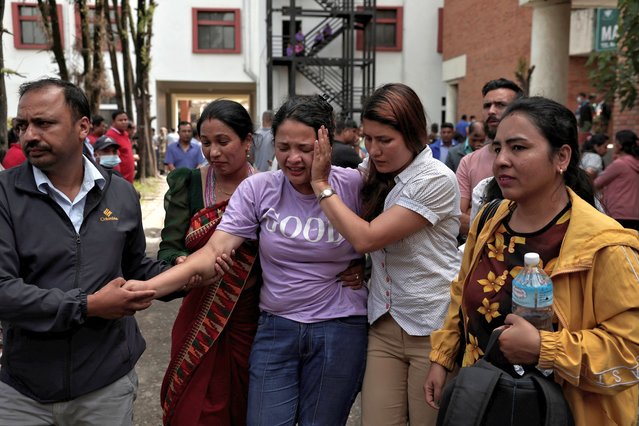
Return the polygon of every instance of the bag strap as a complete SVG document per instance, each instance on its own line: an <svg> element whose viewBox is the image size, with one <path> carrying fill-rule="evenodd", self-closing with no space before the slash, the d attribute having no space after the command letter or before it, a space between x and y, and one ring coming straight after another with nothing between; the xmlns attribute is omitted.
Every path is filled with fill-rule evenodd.
<svg viewBox="0 0 639 426"><path fill-rule="evenodd" d="M493 356L499 351L499 347L498 340L503 330L498 329L494 329L491 334L485 351L483 359L488 362L493 362Z"/></svg>
<svg viewBox="0 0 639 426"><path fill-rule="evenodd" d="M546 411L544 422L544 425L548 426L557 425L573 425L574 421L570 413L570 409L565 399L562 391L557 384L549 379L535 374L529 376L544 396Z"/></svg>
<svg viewBox="0 0 639 426"><path fill-rule="evenodd" d="M454 380L455 385L453 389L442 425L445 426L480 426L489 403L496 388L501 375L498 371L474 367L469 367L460 369L458 376Z"/></svg>
<svg viewBox="0 0 639 426"><path fill-rule="evenodd" d="M492 218L495 214L498 208L502 201L501 199L494 199L486 204L479 219L476 233L477 235L480 233L488 219Z"/></svg>

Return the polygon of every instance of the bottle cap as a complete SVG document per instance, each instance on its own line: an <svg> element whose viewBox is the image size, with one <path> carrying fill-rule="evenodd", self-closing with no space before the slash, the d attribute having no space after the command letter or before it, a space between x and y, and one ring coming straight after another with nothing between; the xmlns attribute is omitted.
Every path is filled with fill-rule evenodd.
<svg viewBox="0 0 639 426"><path fill-rule="evenodd" d="M524 255L524 264L527 266L538 266L540 261L540 257L538 253L533 252L529 252Z"/></svg>

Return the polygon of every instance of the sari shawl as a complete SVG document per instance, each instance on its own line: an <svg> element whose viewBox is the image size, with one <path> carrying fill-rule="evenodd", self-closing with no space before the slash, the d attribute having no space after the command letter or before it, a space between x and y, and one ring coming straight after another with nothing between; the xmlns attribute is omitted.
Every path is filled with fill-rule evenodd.
<svg viewBox="0 0 639 426"><path fill-rule="evenodd" d="M230 271L226 273L220 281L209 286L193 289L186 297L180 310L180 314L188 303L195 311L193 317L181 319L190 322L186 328L188 332L183 335L173 335L171 360L162 384L161 397L164 424L169 424L177 406L204 356L213 346L227 324L255 264L257 256L257 242L245 242L236 251L233 265ZM187 249L191 252L203 246L208 240L220 222L228 201L224 201L213 206L203 208L192 217L185 241ZM178 314L174 330L185 324L177 324L183 316Z"/></svg>

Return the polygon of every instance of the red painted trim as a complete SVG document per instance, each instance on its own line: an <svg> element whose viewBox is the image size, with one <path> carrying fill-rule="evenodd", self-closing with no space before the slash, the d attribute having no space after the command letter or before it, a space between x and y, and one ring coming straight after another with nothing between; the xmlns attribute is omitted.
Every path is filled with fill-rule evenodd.
<svg viewBox="0 0 639 426"><path fill-rule="evenodd" d="M48 50L52 48L51 44L27 44L22 42L22 35L21 22L26 21L37 21L41 20L41 15L37 3L23 3L14 2L11 4L12 8L12 14L14 47L18 49L42 50L43 49ZM61 5L57 4L57 10L59 22L58 21L61 37L61 41L63 48L65 43L64 36L64 25ZM34 7L38 14L37 16L20 16L20 7Z"/></svg>
<svg viewBox="0 0 639 426"><path fill-rule="evenodd" d="M241 18L240 9L199 8L192 8L192 49L193 53L208 53L231 54L236 54L241 53ZM234 49L202 49L198 47L198 24L217 26L233 26L235 31L234 44ZM234 13L234 21L198 21L198 12L230 12Z"/></svg>
<svg viewBox="0 0 639 426"><path fill-rule="evenodd" d="M378 51L402 51L403 47L403 6L392 7L389 6L385 7L377 7L376 10L396 10L396 19L391 19L377 18L375 22L385 24L395 24L396 28L396 37L394 46L377 46L375 50ZM356 33L356 50L363 50L363 44L364 36L363 31L359 30ZM361 6L357 7L361 10Z"/></svg>

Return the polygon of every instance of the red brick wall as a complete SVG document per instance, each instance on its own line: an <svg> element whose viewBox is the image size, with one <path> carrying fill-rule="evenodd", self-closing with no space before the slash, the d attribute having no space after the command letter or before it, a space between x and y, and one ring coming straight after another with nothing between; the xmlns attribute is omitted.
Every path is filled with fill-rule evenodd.
<svg viewBox="0 0 639 426"><path fill-rule="evenodd" d="M444 0L443 60L447 60L463 54L467 56L466 75L458 84L458 116L464 113L481 118L481 88L487 81L502 77L515 80L514 76L520 56L530 60L530 40L532 16L532 9L528 7L520 7L517 0L488 0L479 2L475 0Z"/></svg>
<svg viewBox="0 0 639 426"><path fill-rule="evenodd" d="M639 135L639 104L638 102L632 110L627 109L621 113L619 102L616 101L612 112L612 126L608 127L611 129L610 135L612 139L617 131L628 129L633 131Z"/></svg>
<svg viewBox="0 0 639 426"><path fill-rule="evenodd" d="M586 94L595 93L595 89L591 85L588 76L588 69L585 67L588 57L574 56L570 58L568 80L568 86L567 107L574 111L578 107L576 99L579 93L582 92Z"/></svg>

